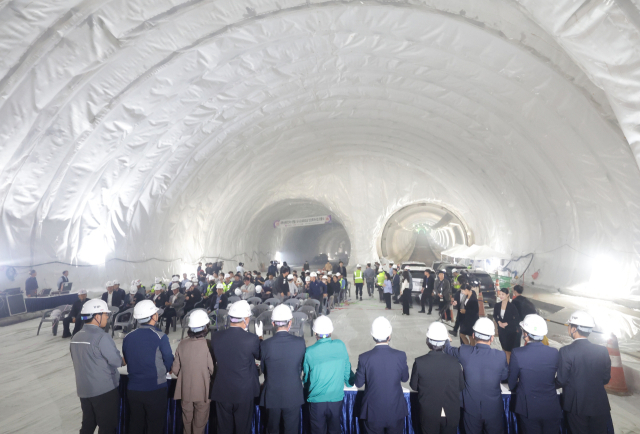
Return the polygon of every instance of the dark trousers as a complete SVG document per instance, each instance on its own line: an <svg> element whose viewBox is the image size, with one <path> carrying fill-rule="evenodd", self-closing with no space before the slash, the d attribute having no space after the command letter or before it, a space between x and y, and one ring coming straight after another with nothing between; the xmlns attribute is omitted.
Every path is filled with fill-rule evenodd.
<svg viewBox="0 0 640 434"><path fill-rule="evenodd" d="M151 434L164 432L167 409L167 388L163 387L156 390L150 391L142 391L128 390L127 394L130 410L130 415L129 434Z"/></svg>
<svg viewBox="0 0 640 434"><path fill-rule="evenodd" d="M447 424L447 417L440 417L436 419L432 420L421 416L421 426L422 434L457 434L458 425L451 423Z"/></svg>
<svg viewBox="0 0 640 434"><path fill-rule="evenodd" d="M318 297L311 297L311 298L319 301L320 303L320 304L316 309L318 315L321 314L323 305L324 305L324 300L322 296Z"/></svg>
<svg viewBox="0 0 640 434"><path fill-rule="evenodd" d="M410 313L411 294L411 290L407 289L405 290L404 290L402 295L401 298L403 309L403 314L409 315Z"/></svg>
<svg viewBox="0 0 640 434"><path fill-rule="evenodd" d="M562 420L554 418L548 419L540 419L528 418L518 414L518 421L520 425L521 430L523 434L556 434L558 433L561 421ZM606 426L605 431L606 433Z"/></svg>
<svg viewBox="0 0 640 434"><path fill-rule="evenodd" d="M343 401L337 402L309 403L310 424L311 428L311 434L341 434L340 418L342 411Z"/></svg>
<svg viewBox="0 0 640 434"><path fill-rule="evenodd" d="M268 416L267 434L280 434L280 424L282 419L284 434L298 434L300 422L300 406L290 408L271 408L267 409Z"/></svg>
<svg viewBox="0 0 640 434"><path fill-rule="evenodd" d="M504 434L504 422L502 417L491 419L484 419L480 416L472 416L466 413L463 413L463 421L466 434L482 434L483 432L489 434Z"/></svg>
<svg viewBox="0 0 640 434"><path fill-rule="evenodd" d="M366 283L368 295L371 297L374 293L375 285L374 286L374 281L367 281Z"/></svg>
<svg viewBox="0 0 640 434"><path fill-rule="evenodd" d="M98 429L98 434L115 434L118 423L119 397L118 387L106 393L95 397L87 398L80 398L82 414L82 422L80 434L93 434L97 425Z"/></svg>
<svg viewBox="0 0 640 434"><path fill-rule="evenodd" d="M607 422L610 416L610 413L606 413L602 415L594 416L583 416L567 412L566 415L569 428L569 434L607 434Z"/></svg>
<svg viewBox="0 0 640 434"><path fill-rule="evenodd" d="M464 314L461 314L459 310L457 310L456 318L453 330L455 332L457 332L460 326L461 321L464 317Z"/></svg>
<svg viewBox="0 0 640 434"><path fill-rule="evenodd" d="M441 318L445 320L451 320L451 315L450 310L446 301L439 301L439 313Z"/></svg>
<svg viewBox="0 0 640 434"><path fill-rule="evenodd" d="M364 419L363 423L365 430L364 429L365 434L402 434L404 430L404 423L405 419L403 418L398 420L391 423L374 423Z"/></svg>
<svg viewBox="0 0 640 434"><path fill-rule="evenodd" d="M72 323L73 317L67 316L67 317L63 319L63 336L61 337L68 337L73 336L82 329L83 325L83 321L81 321L78 315L74 324L74 328L73 333L71 333L70 328L70 324Z"/></svg>
<svg viewBox="0 0 640 434"><path fill-rule="evenodd" d="M377 286L377 287L379 294L380 301L383 302L384 300L384 296L383 287L379 286Z"/></svg>
<svg viewBox="0 0 640 434"><path fill-rule="evenodd" d="M358 294L360 294L359 297L362 298L363 290L364 283L355 283L356 291L356 298L358 298Z"/></svg>
<svg viewBox="0 0 640 434"><path fill-rule="evenodd" d="M166 321L165 333L169 334L169 329L171 325L172 319L177 316L177 311L173 308L170 307L166 308L162 316Z"/></svg>
<svg viewBox="0 0 640 434"><path fill-rule="evenodd" d="M254 406L254 400L252 399L244 403L232 403L216 402L217 426L217 433L234 434L248 434L251 432Z"/></svg>
<svg viewBox="0 0 640 434"><path fill-rule="evenodd" d="M386 308L391 309L391 298L392 294L390 293L384 293L384 300L386 304Z"/></svg>

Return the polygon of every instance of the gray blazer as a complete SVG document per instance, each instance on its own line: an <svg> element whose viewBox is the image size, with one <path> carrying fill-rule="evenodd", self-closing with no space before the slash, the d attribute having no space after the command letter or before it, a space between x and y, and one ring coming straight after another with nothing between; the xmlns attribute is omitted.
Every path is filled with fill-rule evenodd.
<svg viewBox="0 0 640 434"><path fill-rule="evenodd" d="M173 303L172 303L170 307L174 308L176 311L178 316L182 316L185 305L185 295L179 292L175 297L175 299Z"/></svg>

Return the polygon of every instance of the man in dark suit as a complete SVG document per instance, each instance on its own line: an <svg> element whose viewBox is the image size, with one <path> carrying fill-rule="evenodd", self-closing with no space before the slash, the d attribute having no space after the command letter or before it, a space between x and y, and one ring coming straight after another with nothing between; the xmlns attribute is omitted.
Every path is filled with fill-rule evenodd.
<svg viewBox="0 0 640 434"><path fill-rule="evenodd" d="M157 283L154 287L154 292L152 295L152 299L157 308L165 309L165 304L169 299L169 297L165 290L163 286Z"/></svg>
<svg viewBox="0 0 640 434"><path fill-rule="evenodd" d="M251 310L249 304L243 300L232 304L229 311L230 327L211 336L211 344L214 357L215 373L210 395L211 400L215 402L217 418L217 433L246 434L251 433L254 405L254 398L258 396L260 391L259 373L254 360L260 360L260 340L262 336L262 323L256 324L256 335L246 332L249 325Z"/></svg>
<svg viewBox="0 0 640 434"><path fill-rule="evenodd" d="M405 417L409 414L400 383L408 381L409 377L406 354L389 346L392 329L391 325L385 317L378 317L372 323L371 334L376 344L375 348L360 355L355 378L355 387L361 387L366 384L359 418L364 420L365 432L369 434L399 434L403 433Z"/></svg>
<svg viewBox="0 0 640 434"><path fill-rule="evenodd" d="M304 398L301 377L306 347L304 339L288 333L292 323L292 311L287 305L281 304L272 311L272 322L277 331L272 338L262 341L260 345L261 355L261 368L265 377L264 386L260 398L260 405L267 409L267 434L280 434L280 423L282 419L285 434L298 434L300 422L300 407L304 402Z"/></svg>
<svg viewBox="0 0 640 434"><path fill-rule="evenodd" d="M559 355L556 349L542 344L543 337L547 334L547 324L543 318L534 314L529 314L520 324L524 334L525 346L513 350L510 361L509 370L509 388L516 391L513 396L515 403L515 413L519 415L519 423L524 434L557 434L562 414L555 383Z"/></svg>
<svg viewBox="0 0 640 434"><path fill-rule="evenodd" d="M398 273L396 265L392 266L392 288L393 294L394 304L398 304L400 303L398 299L400 295L401 287L400 289L401 283L401 279L399 274Z"/></svg>
<svg viewBox="0 0 640 434"><path fill-rule="evenodd" d="M508 379L508 367L505 353L490 347L494 339L495 329L493 321L487 318L480 318L473 327L476 346L463 345L458 348L451 346L449 340L445 343L444 352L457 358L464 370L465 387L462 394L464 414L463 420L466 434L480 434L484 430L491 434L504 434L504 428L503 417L504 413L500 382Z"/></svg>
<svg viewBox="0 0 640 434"><path fill-rule="evenodd" d="M114 286L112 281L106 282L106 287L107 291L102 294L101 299L106 302L109 307L116 307L120 308L124 302L124 298L123 294L119 291L114 291Z"/></svg>
<svg viewBox="0 0 640 434"><path fill-rule="evenodd" d="M571 344L560 349L558 365L557 384L563 388L563 408L567 413L567 419L571 434L599 434L607 432L607 423L610 417L610 406L604 386L609 383L611 376L611 362L607 349L599 345L595 345L588 341L588 337L595 326L593 318L584 311L574 312L568 322L569 335L575 340Z"/></svg>
<svg viewBox="0 0 640 434"><path fill-rule="evenodd" d="M430 350L428 354L415 359L412 371L410 383L411 388L418 392L418 398L420 406L420 417L422 434L455 434L459 425L460 415L460 393L465 387L462 368L455 358L442 352L448 337L448 333L445 325L439 322L435 322L430 324L427 334L427 344Z"/></svg>
<svg viewBox="0 0 640 434"><path fill-rule="evenodd" d="M87 297L87 291L83 289L83 290L78 291L78 299L73 304L70 312L68 316L63 319L63 333L62 338L68 338L73 336L83 328L83 322L80 318L80 313L84 304L89 300ZM70 328L70 323L75 323L73 333L71 333Z"/></svg>

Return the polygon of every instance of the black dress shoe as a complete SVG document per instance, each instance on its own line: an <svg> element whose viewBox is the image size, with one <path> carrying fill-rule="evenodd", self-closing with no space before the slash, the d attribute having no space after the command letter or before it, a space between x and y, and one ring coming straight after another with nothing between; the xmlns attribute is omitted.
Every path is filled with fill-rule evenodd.
<svg viewBox="0 0 640 434"><path fill-rule="evenodd" d="M456 331L452 331L452 336L456 337L458 336L458 332Z"/></svg>
<svg viewBox="0 0 640 434"><path fill-rule="evenodd" d="M430 311L426 314L431 315L432 315L432 312Z"/></svg>
<svg viewBox="0 0 640 434"><path fill-rule="evenodd" d="M418 311L418 313L426 313L426 311L425 310L422 310Z"/></svg>

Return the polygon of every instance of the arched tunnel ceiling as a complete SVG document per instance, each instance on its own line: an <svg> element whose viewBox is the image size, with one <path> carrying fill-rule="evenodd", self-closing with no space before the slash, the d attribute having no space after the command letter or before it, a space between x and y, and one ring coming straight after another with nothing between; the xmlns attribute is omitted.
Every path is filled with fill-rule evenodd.
<svg viewBox="0 0 640 434"><path fill-rule="evenodd" d="M256 250L259 237L250 227L263 211L285 200L309 201L337 216L349 234L355 261L371 260L385 220L404 205L426 201L444 204L465 219L478 241L513 254L534 252L557 286L579 283L590 265L584 258L604 254L615 255L630 274L624 285L635 286L640 233L638 211L640 178L636 159L638 120L638 34L630 1L574 1L570 0L346 2L318 1L123 1L5 2L0 11L0 162L0 198L2 202L1 262L25 266L52 261L90 263L96 250L109 259L181 258L187 262L203 257L234 257Z"/></svg>

